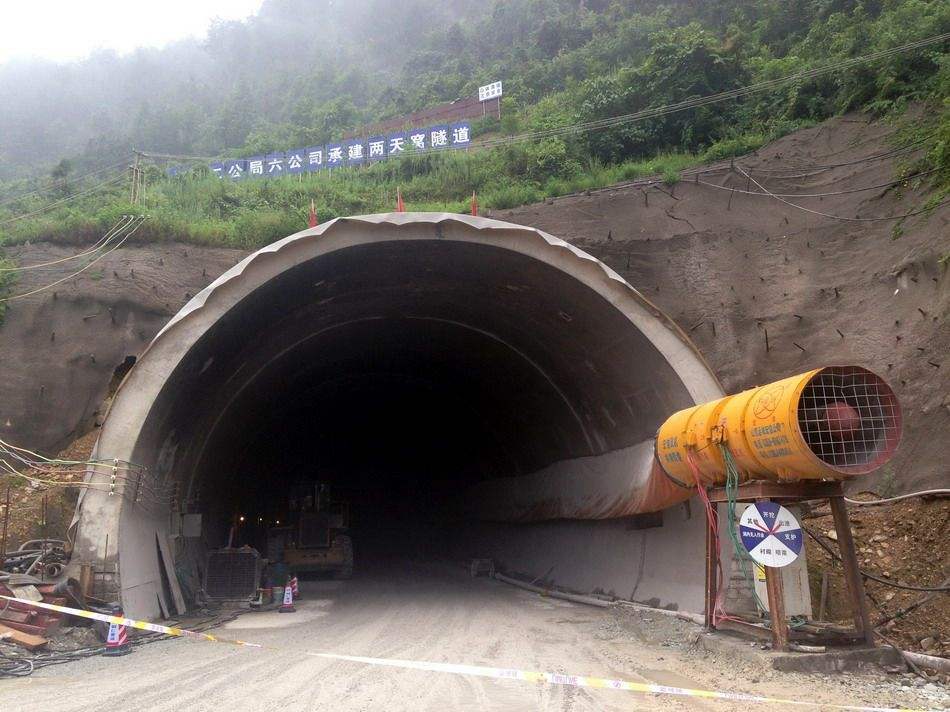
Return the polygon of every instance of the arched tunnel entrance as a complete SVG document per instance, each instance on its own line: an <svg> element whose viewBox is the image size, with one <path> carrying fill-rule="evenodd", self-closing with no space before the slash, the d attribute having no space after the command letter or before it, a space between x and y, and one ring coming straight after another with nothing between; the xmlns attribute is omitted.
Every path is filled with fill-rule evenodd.
<svg viewBox="0 0 950 712"><path fill-rule="evenodd" d="M551 561L560 561L559 583L628 593L633 584L663 602L696 604L702 593L701 517L678 511L654 531L635 528L625 516L662 509L689 496L653 466L653 434L672 411L722 394L716 381L683 333L617 275L587 254L536 230L479 218L409 213L342 219L293 236L253 254L196 296L157 336L117 393L97 445L98 458L127 460L148 471L120 476L118 486L88 490L78 506L77 557L117 561L115 584L130 615L158 615L165 575L154 537L169 537L176 568L194 569L206 550L226 545L237 516L245 519L232 543L261 545L262 530L287 514L287 496L294 482L319 479L349 503L358 570L400 554L436 557L491 556L513 569L541 575ZM201 514L200 537L182 536L181 516ZM667 559L690 531L696 542L676 565ZM102 467L89 480L107 483L111 474Z"/></svg>

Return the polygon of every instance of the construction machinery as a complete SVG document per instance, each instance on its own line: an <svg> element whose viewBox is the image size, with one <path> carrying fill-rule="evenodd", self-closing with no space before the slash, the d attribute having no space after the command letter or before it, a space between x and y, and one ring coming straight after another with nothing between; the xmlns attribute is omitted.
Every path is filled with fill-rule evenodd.
<svg viewBox="0 0 950 712"><path fill-rule="evenodd" d="M282 562L292 571L298 573L330 573L339 579L348 579L353 573L353 546L349 533L349 506L347 502L332 499L329 484L325 482L308 481L299 482L292 486L287 502L286 518L282 525L269 527L267 535L267 558L273 562Z"/></svg>

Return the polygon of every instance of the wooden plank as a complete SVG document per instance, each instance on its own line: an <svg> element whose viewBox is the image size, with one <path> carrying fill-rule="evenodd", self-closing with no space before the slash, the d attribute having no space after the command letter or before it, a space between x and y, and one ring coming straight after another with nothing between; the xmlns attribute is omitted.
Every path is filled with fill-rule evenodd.
<svg viewBox="0 0 950 712"><path fill-rule="evenodd" d="M767 592L772 629L772 635L773 649L779 651L786 651L788 643L788 629L785 617L784 593L781 569L769 566L765 566Z"/></svg>
<svg viewBox="0 0 950 712"><path fill-rule="evenodd" d="M24 611L8 610L0 611L0 621L12 621L20 623L27 623L31 618L30 613Z"/></svg>
<svg viewBox="0 0 950 712"><path fill-rule="evenodd" d="M49 642L46 638L28 633L0 624L0 635L4 635L5 640L9 640L32 651L45 646Z"/></svg>
<svg viewBox="0 0 950 712"><path fill-rule="evenodd" d="M174 560L168 545L168 539L161 532L156 532L156 538L161 555L161 562L164 566L172 597L172 601L178 615L182 615L187 612L187 607L180 586L175 569Z"/></svg>
<svg viewBox="0 0 950 712"><path fill-rule="evenodd" d="M737 501L747 501L759 499L784 500L795 500L802 501L842 496L843 491L841 482L785 482L755 481L742 484L737 488L736 497ZM721 487L708 489L708 495L711 502L724 502L728 501L725 488Z"/></svg>

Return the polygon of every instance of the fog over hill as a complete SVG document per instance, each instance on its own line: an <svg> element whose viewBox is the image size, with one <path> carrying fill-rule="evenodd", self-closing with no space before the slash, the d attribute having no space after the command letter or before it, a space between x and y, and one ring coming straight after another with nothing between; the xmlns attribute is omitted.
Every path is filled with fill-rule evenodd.
<svg viewBox="0 0 950 712"><path fill-rule="evenodd" d="M13 60L0 68L0 180L47 173L59 159L71 158L76 169L96 168L126 158L131 147L170 153L230 156L324 142L360 125L473 94L479 85L502 78L506 87L504 130L534 129L605 117L728 89L945 32L950 28L949 0L707 0L703 2L604 0L487 0L483 2L408 0L265 0L258 14L245 21L214 22L204 40L184 39L161 49L140 49L125 56L101 50L68 65L39 60ZM870 106L883 112L905 101L947 94L946 42L923 51L802 83L753 100L699 109L647 123L617 128L548 148L554 159L612 161L662 150L699 148L749 127L820 120L845 110Z"/></svg>

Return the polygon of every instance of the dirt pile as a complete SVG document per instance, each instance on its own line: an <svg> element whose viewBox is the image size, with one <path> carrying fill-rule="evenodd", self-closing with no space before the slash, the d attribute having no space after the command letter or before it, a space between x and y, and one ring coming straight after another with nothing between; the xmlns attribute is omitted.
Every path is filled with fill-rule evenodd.
<svg viewBox="0 0 950 712"><path fill-rule="evenodd" d="M866 589L871 606L871 619L884 635L904 649L942 656L950 656L950 593L907 590L895 586L931 588L950 587L950 499L905 500L890 504L871 506L850 505L850 514L860 568L889 583L866 579ZM825 619L849 625L851 620L841 565L832 559L828 552L809 538L806 542L814 611L818 614L821 597L822 574L828 574L828 600ZM802 521L806 529L823 540L836 552L832 518L827 506Z"/></svg>

